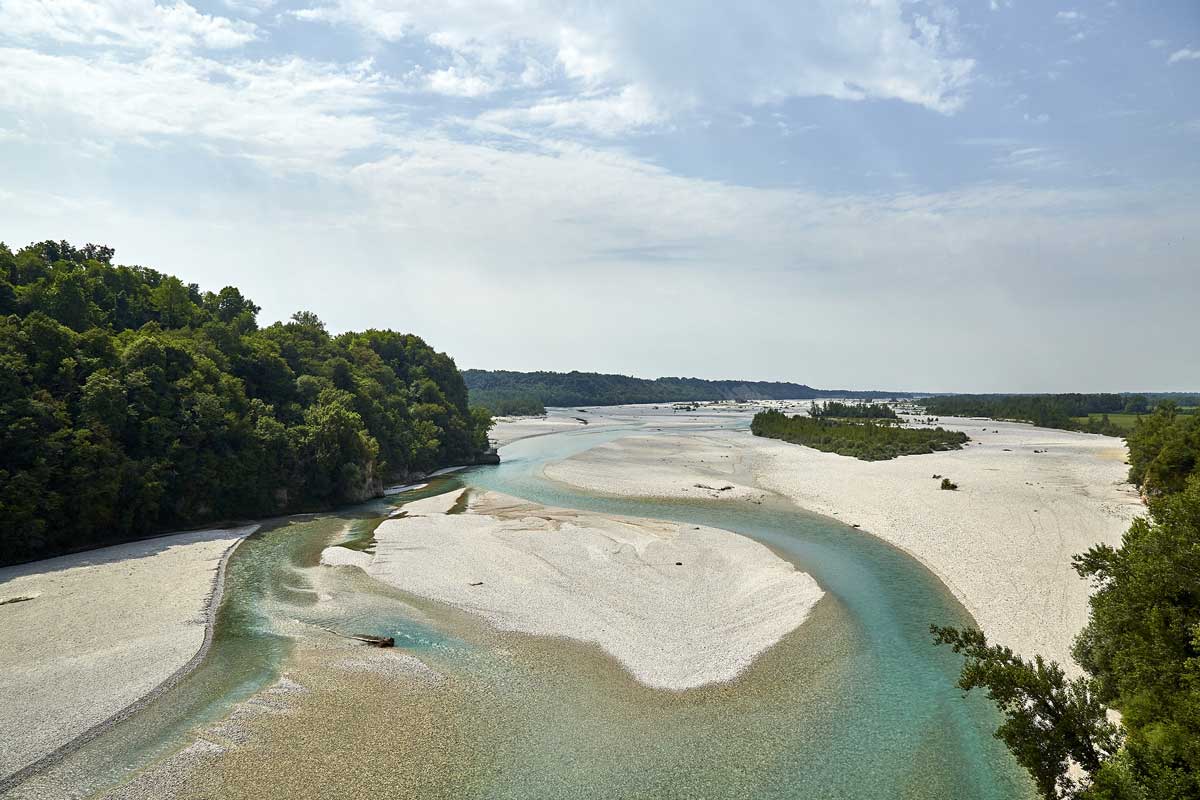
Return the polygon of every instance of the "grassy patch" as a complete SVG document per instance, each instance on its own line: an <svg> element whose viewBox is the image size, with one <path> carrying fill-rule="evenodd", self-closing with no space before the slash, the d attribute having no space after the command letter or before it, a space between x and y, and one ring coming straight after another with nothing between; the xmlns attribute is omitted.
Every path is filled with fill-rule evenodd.
<svg viewBox="0 0 1200 800"><path fill-rule="evenodd" d="M1109 413L1107 416L1110 424L1121 431L1127 431L1132 430L1138 418L1143 415L1128 413ZM1097 424L1101 423L1104 415L1100 414L1092 414L1088 416L1080 416L1070 418L1081 427L1086 428L1090 423Z"/></svg>

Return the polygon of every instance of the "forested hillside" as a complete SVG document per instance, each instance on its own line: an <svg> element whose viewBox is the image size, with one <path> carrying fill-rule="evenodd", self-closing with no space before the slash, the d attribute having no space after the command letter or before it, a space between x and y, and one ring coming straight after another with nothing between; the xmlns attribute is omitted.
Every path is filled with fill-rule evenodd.
<svg viewBox="0 0 1200 800"><path fill-rule="evenodd" d="M262 516L360 500L379 492L382 479L472 460L486 448L490 417L481 410L469 411L466 386L452 359L412 335L379 329L331 336L316 315L301 311L288 322L259 329L256 305L231 286L209 293L152 269L114 265L111 248L42 241L14 253L0 244L0 563L10 563L209 521Z"/></svg>
<svg viewBox="0 0 1200 800"><path fill-rule="evenodd" d="M621 375L581 372L570 373L493 371L471 369L463 372L473 404L483 405L496 414L526 414L543 413L545 406L590 406L720 400L807 399L822 397L910 397L912 393L821 390L797 383L726 380L717 381L692 378L666 377L652 380Z"/></svg>
<svg viewBox="0 0 1200 800"><path fill-rule="evenodd" d="M1134 521L1117 549L1100 543L1072 560L1078 574L1093 584L1089 622L1076 639L1073 655L1086 674L1070 679L1060 665L989 643L980 631L934 627L935 640L967 656L959 687L985 690L1005 716L998 734L1036 780L1042 798L1089 800L1193 800L1200 797L1200 416L1179 414L1174 402L1167 401L1139 420L1127 437L1131 464L1130 478L1147 495L1149 515ZM1120 725L1108 718L1107 707L1121 712ZM1079 766L1082 779L1068 767Z"/></svg>

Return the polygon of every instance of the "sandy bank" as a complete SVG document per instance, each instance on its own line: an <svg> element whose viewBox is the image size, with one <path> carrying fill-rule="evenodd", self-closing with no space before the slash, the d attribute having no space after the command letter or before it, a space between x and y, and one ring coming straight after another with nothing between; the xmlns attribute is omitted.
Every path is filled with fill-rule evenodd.
<svg viewBox="0 0 1200 800"><path fill-rule="evenodd" d="M942 418L943 427L966 431L974 442L963 450L870 463L734 431L633 437L606 444L545 468L546 477L595 492L632 496L698 497L754 503L756 491L776 492L803 507L857 526L908 551L941 577L989 635L1024 653L1038 652L1067 663L1072 639L1086 622L1088 587L1071 569L1070 557L1097 542L1116 543L1142 506L1125 480L1124 449L1120 439L1038 428L1024 424ZM947 476L960 485L958 492L941 491L934 474ZM699 490L695 484L717 486L734 485L728 492Z"/></svg>
<svg viewBox="0 0 1200 800"><path fill-rule="evenodd" d="M196 531L151 539L0 569L0 597L33 596L31 600L0 605L0 728L5 743L0 749L0 780L49 754L143 697L189 662L203 646L208 622L208 605L224 553L257 526L236 529Z"/></svg>
<svg viewBox="0 0 1200 800"><path fill-rule="evenodd" d="M812 578L750 539L723 530L549 508L490 492L472 492L466 514L445 514L457 498L457 492L408 504L405 516L384 522L376 531L376 552L365 571L378 579L411 593L445 602L482 616L500 629L544 636L562 636L599 645L647 686L677 691L734 678L764 651L802 623L823 593Z"/></svg>
<svg viewBox="0 0 1200 800"><path fill-rule="evenodd" d="M570 416L563 410L551 409L547 415L541 416L507 417L498 417L489 438L498 447L506 445L520 439L575 429L584 429L585 423L581 419L588 419L588 415L572 411Z"/></svg>

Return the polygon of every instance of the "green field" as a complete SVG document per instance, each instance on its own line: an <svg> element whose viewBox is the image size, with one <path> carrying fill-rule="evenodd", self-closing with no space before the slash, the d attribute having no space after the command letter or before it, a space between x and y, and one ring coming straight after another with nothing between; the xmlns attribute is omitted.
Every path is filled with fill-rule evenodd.
<svg viewBox="0 0 1200 800"><path fill-rule="evenodd" d="M1138 418L1147 415L1121 412L1114 412L1107 415L1110 423L1116 428L1122 431L1128 431L1132 430ZM1070 419L1081 426L1087 426L1089 419L1099 423L1104 416L1098 413L1094 413L1088 416L1075 416ZM1200 408L1196 406L1182 406L1177 409L1177 413L1184 415L1196 414Z"/></svg>
<svg viewBox="0 0 1200 800"><path fill-rule="evenodd" d="M1142 415L1130 413L1109 413L1107 416L1112 425L1124 431L1132 430L1137 419ZM1079 416L1070 418L1080 425L1085 425L1089 422L1089 416ZM1098 422L1103 418L1103 414L1091 414L1090 419L1094 420Z"/></svg>

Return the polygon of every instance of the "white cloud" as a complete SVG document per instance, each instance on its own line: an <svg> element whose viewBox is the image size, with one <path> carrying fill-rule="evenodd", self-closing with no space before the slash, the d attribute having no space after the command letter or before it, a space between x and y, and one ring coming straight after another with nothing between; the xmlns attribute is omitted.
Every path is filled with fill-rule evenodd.
<svg viewBox="0 0 1200 800"><path fill-rule="evenodd" d="M810 127L779 127L803 116L772 105L799 96L895 100L950 114L962 104L974 66L959 53L954 16L907 0L696 5L683 14L674 6L465 0L452 5L384 0L324 0L294 16L357 28L433 60L395 78L368 62L338 65L284 54L255 61L233 48L276 29L203 13L187 3L140 0L0 0L0 141L12 154L34 146L63 160L57 174L9 175L0 191L7 232L25 241L49 236L111 242L128 255L215 287L236 281L265 304L267 319L314 305L338 328L402 323L480 366L500 366L516 352L540 359L561 341L564 362L522 365L579 367L579 352L643 353L670 344L682 355L657 362L678 368L767 370L793 352L830 353L817 338L852 318L867 324L859 368L919 370L909 356L934 340L947 342L961 368L992 376L998 366L967 351L1007 347L1018 329L1063 343L1061 353L1096 352L1101 376L1117 353L1122 363L1142 363L1115 327L1110 342L1083 341L1104 309L1070 319L1071 307L1092 288L1161 320L1178 305L1190 326L1195 304L1194 195L1147 183L1144 195L1120 188L1093 191L1038 188L1071 180L1089 156L1004 136L960 140L989 148L971 156L1006 182L943 192L839 194L693 178L578 135L668 130L681 119L742 121L747 139ZM151 186L131 142L201 154L196 163L209 168L222 156L250 159L267 169L228 169L254 177L232 190L220 179ZM910 145L877 129L863 131L862 149L881 151L877 175L921 174L901 157ZM489 100L444 104L409 110L420 92ZM967 339L931 328L957 315L975 333ZM113 160L107 183L86 184L89 162ZM1016 341L1009 374L1026 374L1029 342ZM241 13L275 7L269 0L224 0ZM435 117L448 106L476 115L465 122ZM455 315L426 299L454 295ZM1186 358L1186 336L1161 337L1180 344L1170 358ZM837 370L855 359L841 351L827 356ZM811 323L779 329L785 314ZM659 368L622 360L614 369ZM810 142L792 141L796 162ZM900 386L923 382L906 371ZM547 345L546 328L564 332ZM713 347L694 348L697 332ZM714 323L734 335L712 336ZM1166 300L1146 301L1167 286ZM955 124L945 130L991 130Z"/></svg>
<svg viewBox="0 0 1200 800"><path fill-rule="evenodd" d="M1185 47L1172 53L1168 59L1168 63L1172 64L1184 61L1196 60L1200 60L1200 50Z"/></svg>
<svg viewBox="0 0 1200 800"><path fill-rule="evenodd" d="M961 107L974 61L952 55L956 48L954 14L938 6L926 15L913 15L902 0L881 0L867 4L838 0L784 6L766 2L675 7L662 3L648 10L644 3L572 4L554 0L465 0L449 15L440 6L411 0L328 0L298 14L299 18L355 26L388 42L412 37L436 46L459 75L475 75L477 90L527 86L530 74L546 80L550 69L580 94L553 100L526 117L560 125L571 108L579 108L581 128L597 116L616 118L600 107L629 102L630 90L659 113L672 114L701 108L774 103L796 96L826 96L844 99L896 99L948 114ZM646 113L627 115L635 127L645 123ZM452 80L446 87L456 93L462 84ZM544 103L523 103L535 109Z"/></svg>
<svg viewBox="0 0 1200 800"><path fill-rule="evenodd" d="M486 77L463 67L453 66L434 71L426 76L427 84L430 90L440 94L463 97L477 97L491 92L494 87Z"/></svg>
<svg viewBox="0 0 1200 800"><path fill-rule="evenodd" d="M1135 341L1093 321L1130 308L1151 309L1166 341L1177 343L1154 380L1169 380L1171 359L1185 358L1198 287L1193 276L1197 249L1188 236L1197 210L1180 194L1173 205L1159 192L1039 190L1015 184L981 185L948 192L826 196L796 189L763 189L679 176L630 156L548 141L536 151L518 151L420 136L401 143L401 151L353 169L336 187L352 191L352 213L331 205L321 190L299 209L269 194L239 195L199 216L83 202L76 213L48 210L45 223L31 221L22 191L4 202L19 212L9 226L19 242L55 235L114 244L122 260L167 268L207 287L235 283L264 306L264 321L280 318L300 307L316 308L334 330L403 324L454 354L463 366L616 370L778 376L830 384L900 381L898 387L1009 390L1030 386L1029 348L1040 340L1056 342L1044 380L1105 389L1114 350L1137 365ZM931 337L951 348L955 369L930 372L912 353L926 350ZM857 333L834 352L821 344L850 320ZM455 314L427 298L454 296ZM1130 386L1153 369L1121 378ZM779 319L803 319L804 325L779 326ZM786 354L806 351L801 367Z"/></svg>
<svg viewBox="0 0 1200 800"><path fill-rule="evenodd" d="M548 99L529 106L491 110L480 115L479 122L506 127L540 126L557 129L574 128L605 136L611 136L664 124L668 115L655 104L647 92L636 86L627 86L619 91L603 95Z"/></svg>
<svg viewBox="0 0 1200 800"><path fill-rule="evenodd" d="M268 62L220 62L187 54L160 52L135 62L106 57L88 59L70 55L50 55L18 48L0 48L0 107L20 115L33 115L70 134L72 120L92 135L151 143L166 141L221 145L226 151L280 165L315 171L356 149L378 144L386 138L380 124L370 112L380 107L379 95L389 86L367 63L349 67L320 64L294 58Z"/></svg>
<svg viewBox="0 0 1200 800"><path fill-rule="evenodd" d="M171 5L161 5L151 0L55 0L49 3L38 0L0 0L0 36L14 40L28 42L48 40L69 44L134 47L143 49L192 48L226 49L239 47L257 38L260 30L253 23L202 13L187 3L180 0Z"/></svg>
<svg viewBox="0 0 1200 800"><path fill-rule="evenodd" d="M1167 40L1161 39L1152 39L1147 42L1148 46L1152 48L1159 49L1166 47L1168 43Z"/></svg>
<svg viewBox="0 0 1200 800"><path fill-rule="evenodd" d="M1072 23L1082 21L1086 16L1080 12L1073 10L1058 11L1055 18L1061 22Z"/></svg>
<svg viewBox="0 0 1200 800"><path fill-rule="evenodd" d="M1042 171L1060 168L1065 165L1065 161L1054 149L1043 147L1025 147L1012 150L1002 155L995 160L997 166L1008 169L1016 169L1030 171Z"/></svg>
<svg viewBox="0 0 1200 800"><path fill-rule="evenodd" d="M222 0L223 4L228 8L236 12L256 15L274 7L276 4L276 0Z"/></svg>

